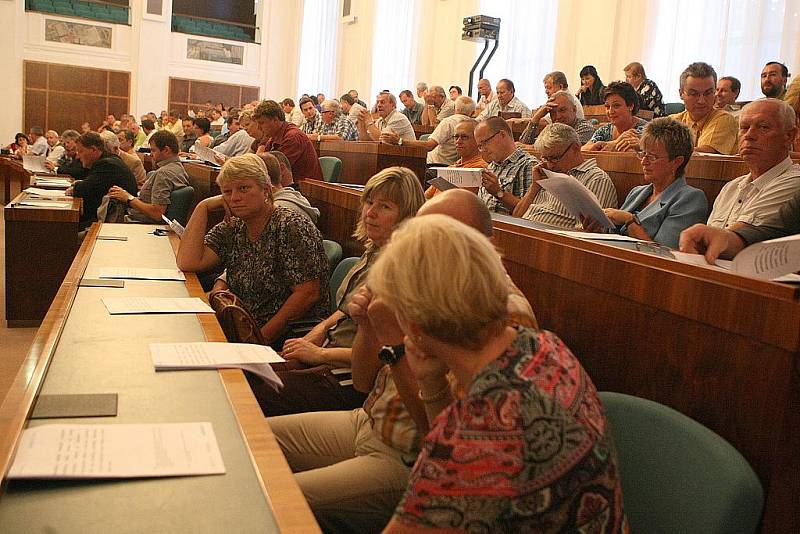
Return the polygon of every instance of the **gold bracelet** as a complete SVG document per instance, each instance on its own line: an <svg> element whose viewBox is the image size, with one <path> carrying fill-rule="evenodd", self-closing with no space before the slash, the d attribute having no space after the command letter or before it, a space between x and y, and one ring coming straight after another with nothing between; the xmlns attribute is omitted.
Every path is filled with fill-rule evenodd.
<svg viewBox="0 0 800 534"><path fill-rule="evenodd" d="M427 396L423 394L422 390L418 390L418 397L422 402L427 403L437 402L446 399L446 398L450 392L450 385L449 380L446 385L440 390L433 395Z"/></svg>

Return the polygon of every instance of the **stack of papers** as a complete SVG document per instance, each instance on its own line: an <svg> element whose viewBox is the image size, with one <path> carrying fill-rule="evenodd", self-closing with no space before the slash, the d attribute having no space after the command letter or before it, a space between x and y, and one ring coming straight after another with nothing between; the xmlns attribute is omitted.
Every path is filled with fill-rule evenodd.
<svg viewBox="0 0 800 534"><path fill-rule="evenodd" d="M225 469L211 422L148 424L57 424L37 426L24 430L13 462L8 473L8 478L81 479L95 479L225 474Z"/></svg>
<svg viewBox="0 0 800 534"><path fill-rule="evenodd" d="M271 367L269 363L281 363L286 361L270 347L259 345L239 343L232 343L197 342L193 343L162 343L150 345L151 356L156 371L194 370L205 369L237 368L249 371L261 377L277 391L283 386L282 382Z"/></svg>
<svg viewBox="0 0 800 534"><path fill-rule="evenodd" d="M218 166L219 164L214 156L219 155L225 157L220 153L212 149L203 146L195 145L194 148L195 153L198 157L204 161L211 163Z"/></svg>
<svg viewBox="0 0 800 534"><path fill-rule="evenodd" d="M37 175L33 177L34 185L41 187L45 187L61 189L67 189L72 185L70 180L65 178L47 177L39 176Z"/></svg>
<svg viewBox="0 0 800 534"><path fill-rule="evenodd" d="M61 199L65 198L64 191L59 189L43 189L35 187L30 187L23 190L30 197L35 197L49 199Z"/></svg>
<svg viewBox="0 0 800 534"><path fill-rule="evenodd" d="M60 202L51 200L30 198L26 198L15 203L14 206L32 207L54 209L70 209L72 206L72 202Z"/></svg>
<svg viewBox="0 0 800 534"><path fill-rule="evenodd" d="M43 156L31 155L23 155L22 157L24 169L30 172L35 173L49 173L50 171L45 165L46 157L42 155Z"/></svg>
<svg viewBox="0 0 800 534"><path fill-rule="evenodd" d="M153 297L105 297L101 300L111 315L128 314L173 313L215 313L204 301L199 298L175 298Z"/></svg>
<svg viewBox="0 0 800 534"><path fill-rule="evenodd" d="M186 279L182 271L175 269L162 269L142 268L120 267L107 267L99 269L99 278L116 279L156 280L164 280L185 281Z"/></svg>
<svg viewBox="0 0 800 534"><path fill-rule="evenodd" d="M579 181L570 175L550 171L543 168L543 173L548 177L537 182L541 187L554 196L564 205L569 213L578 221L583 217L594 219L606 229L614 228L613 223L608 219L594 194Z"/></svg>

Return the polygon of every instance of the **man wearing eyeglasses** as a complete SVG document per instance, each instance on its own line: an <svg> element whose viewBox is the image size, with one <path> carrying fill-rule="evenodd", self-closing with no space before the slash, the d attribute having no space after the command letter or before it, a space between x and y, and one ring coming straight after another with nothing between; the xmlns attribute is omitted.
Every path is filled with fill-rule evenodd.
<svg viewBox="0 0 800 534"><path fill-rule="evenodd" d="M354 123L349 120L348 116L342 113L340 104L337 101L328 99L322 102L318 120L313 133L306 133L311 141L336 140L354 141L358 140L358 131Z"/></svg>
<svg viewBox="0 0 800 534"><path fill-rule="evenodd" d="M577 132L567 124L553 123L545 128L537 138L535 144L535 149L541 156L542 163L533 168L533 183L513 211L513 215L552 226L574 229L579 223L555 196L545 190L538 184L538 180L546 179L543 169L573 176L590 190L603 208L616 208L618 204L617 193L614 185L607 173L598 167L595 158L585 159L581 151L581 145Z"/></svg>
<svg viewBox="0 0 800 534"><path fill-rule="evenodd" d="M738 128L736 120L732 115L720 109L714 107L717 76L712 66L702 62L697 62L689 65L682 73L680 77L680 95L685 105L685 111L669 116L673 119L683 123L690 127L695 140L695 151L708 153L737 154L737 136Z"/></svg>
<svg viewBox="0 0 800 534"><path fill-rule="evenodd" d="M491 163L482 174L482 185L478 191L478 195L484 202L490 211L510 215L530 187L532 180L532 169L539 161L516 146L511 129L502 117L494 116L481 121L474 131L474 137L483 159Z"/></svg>

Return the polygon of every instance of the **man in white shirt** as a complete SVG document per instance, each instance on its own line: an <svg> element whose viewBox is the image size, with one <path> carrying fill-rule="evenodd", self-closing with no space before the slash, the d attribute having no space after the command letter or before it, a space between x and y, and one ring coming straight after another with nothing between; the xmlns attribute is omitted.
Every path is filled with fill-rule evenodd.
<svg viewBox="0 0 800 534"><path fill-rule="evenodd" d="M781 206L791 198L800 188L800 165L793 163L788 154L797 131L795 111L786 102L776 99L768 98L751 102L744 107L739 117L739 153L748 166L750 173L732 180L723 187L716 199L708 221L709 226L734 230L746 224L758 226L770 217L777 214Z"/></svg>
<svg viewBox="0 0 800 534"><path fill-rule="evenodd" d="M522 118L531 118L531 110L521 101L515 97L515 87L512 81L507 79L501 79L496 86L496 98L491 102L487 106L481 114L477 117L479 121L490 117L497 116L502 112L516 112L521 113Z"/></svg>
<svg viewBox="0 0 800 534"><path fill-rule="evenodd" d="M60 139L58 132L52 130L48 130L45 136L48 147L46 153L46 160L56 164L65 152L65 148L59 143Z"/></svg>
<svg viewBox="0 0 800 534"><path fill-rule="evenodd" d="M477 117L488 105L491 102L495 99L495 95L492 90L490 81L486 79L479 80L477 88L479 97L474 115Z"/></svg>
<svg viewBox="0 0 800 534"><path fill-rule="evenodd" d="M359 139L363 141L377 141L388 142L389 134L397 134L399 138L397 144L403 145L403 142L416 140L416 136L412 126L406 116L396 110L397 102L395 96L389 93L380 93L377 97L376 107L379 118L375 121L366 109L359 114L357 125L359 132Z"/></svg>
<svg viewBox="0 0 800 534"><path fill-rule="evenodd" d="M294 124L299 127L303 124L305 120L299 108L295 105L294 101L290 98L286 98L280 103L286 117L286 121Z"/></svg>
<svg viewBox="0 0 800 534"><path fill-rule="evenodd" d="M362 110L366 110L366 107L360 104L356 97L349 93L343 95L340 99L340 104L343 112L347 114L349 120L355 124L357 123L358 117Z"/></svg>
<svg viewBox="0 0 800 534"><path fill-rule="evenodd" d="M428 91L425 97L425 108L422 113L422 125L427 125L434 126L438 125L440 121L447 117L452 116L455 112L455 106L453 101L448 98L443 87L439 86L432 86Z"/></svg>
<svg viewBox="0 0 800 534"><path fill-rule="evenodd" d="M247 153L251 146L254 140L241 126L238 117L230 114L227 120L228 128L230 133L227 140L215 147L214 150L229 157L237 156Z"/></svg>
<svg viewBox="0 0 800 534"><path fill-rule="evenodd" d="M34 126L30 129L29 138L31 143L28 149L28 154L33 155L46 155L49 146L46 139L42 128Z"/></svg>

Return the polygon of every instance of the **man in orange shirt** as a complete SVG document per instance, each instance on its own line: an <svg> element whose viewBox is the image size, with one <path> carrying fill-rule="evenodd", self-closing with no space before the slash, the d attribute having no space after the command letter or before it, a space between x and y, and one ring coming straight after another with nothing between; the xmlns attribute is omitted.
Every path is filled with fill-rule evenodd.
<svg viewBox="0 0 800 534"><path fill-rule="evenodd" d="M474 168L485 168L488 164L481 156L474 137L474 130L478 122L469 118L459 123L455 129L454 139L456 150L460 157L451 167ZM428 200L440 192L436 187L430 186L425 192L425 196Z"/></svg>

